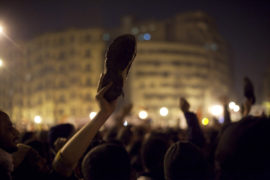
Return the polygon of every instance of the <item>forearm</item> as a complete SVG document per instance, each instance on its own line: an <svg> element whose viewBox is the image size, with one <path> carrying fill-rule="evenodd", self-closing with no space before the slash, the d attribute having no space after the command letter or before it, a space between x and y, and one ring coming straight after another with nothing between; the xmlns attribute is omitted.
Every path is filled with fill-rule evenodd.
<svg viewBox="0 0 270 180"><path fill-rule="evenodd" d="M230 124L231 122L230 113L228 109L228 105L226 104L222 107L224 107L224 125Z"/></svg>
<svg viewBox="0 0 270 180"><path fill-rule="evenodd" d="M100 128L105 122L110 115L110 113L106 113L100 111L95 117L93 120L89 122L82 128L65 144L63 148L60 149L54 159L53 163L53 167L56 172L62 175L67 176L71 175L72 171L75 167L77 163L82 156L83 155L90 144L92 140Z"/></svg>

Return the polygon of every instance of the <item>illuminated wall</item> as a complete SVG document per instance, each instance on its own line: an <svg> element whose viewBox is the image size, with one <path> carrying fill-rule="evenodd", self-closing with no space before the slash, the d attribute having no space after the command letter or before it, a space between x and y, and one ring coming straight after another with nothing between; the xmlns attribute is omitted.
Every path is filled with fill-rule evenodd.
<svg viewBox="0 0 270 180"><path fill-rule="evenodd" d="M0 107L10 112L13 119L19 123L31 123L36 115L40 115L45 123L50 124L69 121L78 123L89 119L89 112L98 110L94 98L96 94L97 84L104 60L104 55L107 42L117 35L124 33L133 33L138 39L138 52L130 73L126 88L125 99L134 103L134 113L137 114L142 109L146 109L155 124L174 125L179 117L178 99L182 96L186 97L191 104L192 110L206 114L209 106L218 103L219 97L230 93L230 87L232 87L231 54L229 46L219 33L212 18L201 12L181 13L165 20L137 20L131 17L124 17L120 28L107 30L101 29L69 30L62 32L44 34L30 41L19 48L10 48L0 51L10 63L8 75L0 76L0 81L5 82L8 88L0 87ZM159 115L159 109L164 106L170 110L166 120Z"/></svg>
<svg viewBox="0 0 270 180"><path fill-rule="evenodd" d="M228 95L232 86L231 59L231 54L229 46L219 33L212 18L206 14L201 12L190 12L177 15L171 18L163 20L151 20L141 21L131 17L123 18L122 31L126 33L131 33L137 36L138 40L138 49L137 56L131 71L130 79L130 83L131 100L134 104L134 113L138 113L142 109L146 109L153 120L155 124L166 125L175 125L179 116L178 100L181 96L186 97L189 101L194 112L198 111L207 116L209 106L220 102L218 101L221 96ZM159 115L159 109L163 106L169 108L169 113L165 119Z"/></svg>
<svg viewBox="0 0 270 180"><path fill-rule="evenodd" d="M48 124L63 122L73 122L77 123L89 119L89 113L92 111L97 111L97 105L95 101L96 90L99 77L104 59L104 55L105 43L102 39L103 29L86 29L84 30L70 30L63 32L45 34L27 43L23 44L23 48L20 58L16 60L17 78L12 99L12 117L15 122L20 123L26 123L33 122L34 117L38 115L42 117L43 123ZM10 58L14 60L11 56Z"/></svg>
<svg viewBox="0 0 270 180"><path fill-rule="evenodd" d="M263 92L262 94L263 104L266 110L265 114L266 113L269 117L270 115L270 68L267 68L263 78Z"/></svg>

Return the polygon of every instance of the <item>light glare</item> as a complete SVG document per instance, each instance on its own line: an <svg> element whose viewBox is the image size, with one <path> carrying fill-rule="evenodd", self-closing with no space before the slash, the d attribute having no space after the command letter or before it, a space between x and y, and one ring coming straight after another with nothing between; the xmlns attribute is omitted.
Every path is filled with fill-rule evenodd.
<svg viewBox="0 0 270 180"><path fill-rule="evenodd" d="M125 120L123 124L126 128L127 124L128 126L128 122Z"/></svg>
<svg viewBox="0 0 270 180"><path fill-rule="evenodd" d="M145 33L143 36L144 40L150 40L151 39L151 35L149 33Z"/></svg>
<svg viewBox="0 0 270 180"><path fill-rule="evenodd" d="M163 116L167 116L168 114L168 109L166 107L162 107L161 109L160 107L160 115Z"/></svg>
<svg viewBox="0 0 270 180"><path fill-rule="evenodd" d="M3 65L3 61L0 57L0 67L4 66Z"/></svg>
<svg viewBox="0 0 270 180"><path fill-rule="evenodd" d="M235 105L233 109L234 112L238 112L240 109L239 105Z"/></svg>
<svg viewBox="0 0 270 180"><path fill-rule="evenodd" d="M97 113L95 112L91 112L89 115L89 117L91 120L95 117Z"/></svg>
<svg viewBox="0 0 270 180"><path fill-rule="evenodd" d="M207 126L209 123L209 119L207 118L203 118L202 120L202 124L205 126Z"/></svg>
<svg viewBox="0 0 270 180"><path fill-rule="evenodd" d="M223 112L223 107L220 105L214 105L210 107L209 110L210 113L215 116L221 116Z"/></svg>
<svg viewBox="0 0 270 180"><path fill-rule="evenodd" d="M144 119L146 119L148 117L148 113L144 110L143 110L139 112L139 118Z"/></svg>
<svg viewBox="0 0 270 180"><path fill-rule="evenodd" d="M232 101L232 102L229 103L229 108L233 110L236 105L236 103Z"/></svg>
<svg viewBox="0 0 270 180"><path fill-rule="evenodd" d="M35 116L34 119L34 121L36 124L40 124L42 122L42 118L39 116Z"/></svg>

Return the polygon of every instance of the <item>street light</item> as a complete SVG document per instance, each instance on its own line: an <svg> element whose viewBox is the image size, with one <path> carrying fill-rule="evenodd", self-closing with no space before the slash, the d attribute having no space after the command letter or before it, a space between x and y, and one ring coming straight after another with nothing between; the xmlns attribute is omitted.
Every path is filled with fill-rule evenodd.
<svg viewBox="0 0 270 180"><path fill-rule="evenodd" d="M39 116L35 116L34 119L34 121L36 124L40 124L42 122L42 118Z"/></svg>
<svg viewBox="0 0 270 180"><path fill-rule="evenodd" d="M160 109L160 115L164 117L168 115L168 108L164 107L163 107L161 108Z"/></svg>
<svg viewBox="0 0 270 180"><path fill-rule="evenodd" d="M202 119L202 123L205 127L206 126L209 124L209 119L205 117L205 118Z"/></svg>
<svg viewBox="0 0 270 180"><path fill-rule="evenodd" d="M220 105L214 105L209 108L209 112L213 115L218 117L222 115L223 111L223 107Z"/></svg>
<svg viewBox="0 0 270 180"><path fill-rule="evenodd" d="M0 57L0 67L4 66L2 65L4 64L2 59Z"/></svg>
<svg viewBox="0 0 270 180"><path fill-rule="evenodd" d="M143 110L139 112L139 118L142 119L146 119L148 117L148 113L144 110Z"/></svg>
<svg viewBox="0 0 270 180"><path fill-rule="evenodd" d="M236 105L236 103L232 101L229 103L229 108L231 109L235 109L234 108Z"/></svg>
<svg viewBox="0 0 270 180"><path fill-rule="evenodd" d="M238 112L240 110L240 106L239 105L235 105L233 109L234 112Z"/></svg>

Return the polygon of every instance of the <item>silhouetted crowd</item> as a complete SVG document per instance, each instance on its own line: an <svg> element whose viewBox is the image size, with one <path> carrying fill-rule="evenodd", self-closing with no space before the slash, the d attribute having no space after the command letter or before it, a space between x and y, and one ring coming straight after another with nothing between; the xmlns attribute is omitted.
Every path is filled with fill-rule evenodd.
<svg viewBox="0 0 270 180"><path fill-rule="evenodd" d="M40 179L70 179L103 180L107 179L118 180L131 180L135 179L142 180L200 180L215 179L219 180L228 179L270 179L270 130L269 132L270 122L266 116L256 117L249 115L243 115L242 119L236 122L231 122L226 102L224 106L225 121L221 126L202 129L195 113L189 111L189 103L182 97L179 104L185 116L188 127L187 129L173 128L154 128L147 124L137 126L133 125L123 126L125 115L118 116L119 123L113 127L99 129L108 116L96 118L100 126L92 125L95 131L84 127L77 129L71 124L59 124L52 127L47 131L24 132L20 133L16 130L5 112L0 111L0 179ZM83 134L81 139L88 139L83 136L93 136L85 142L79 138L80 134L84 133L83 129L91 131L91 135Z"/></svg>

